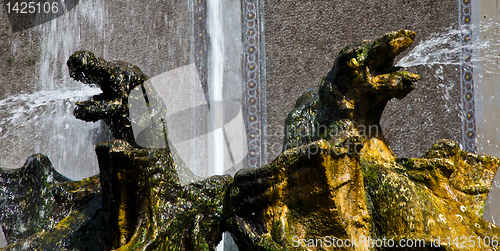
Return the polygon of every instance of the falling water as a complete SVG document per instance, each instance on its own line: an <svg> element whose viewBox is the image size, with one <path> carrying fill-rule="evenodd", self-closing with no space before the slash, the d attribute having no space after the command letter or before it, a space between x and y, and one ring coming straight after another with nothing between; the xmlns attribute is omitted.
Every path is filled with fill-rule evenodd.
<svg viewBox="0 0 500 251"><path fill-rule="evenodd" d="M213 148L212 171L211 175L218 175L223 174L224 168L224 134L222 129L224 116L222 104L223 98L224 49L223 44L222 15L222 5L220 0L212 0L207 2L208 22L208 33L210 37L210 45L211 51L209 79L210 87L210 109L214 133Z"/></svg>
<svg viewBox="0 0 500 251"><path fill-rule="evenodd" d="M450 93L457 84L454 80L444 78L444 71L443 67L448 65L459 67L464 63L473 66L478 75L481 79L486 75L495 75L499 72L500 66L500 56L496 49L500 43L499 36L482 36L476 40L472 31L478 34L483 33L495 34L500 27L500 20L493 18L484 21L479 25L472 25L468 30L463 27L453 28L451 27L440 32L433 33L429 37L422 40L405 56L398 61L396 65L402 67L406 67L425 66L433 71L435 78L441 80L436 87L443 92L444 105L448 113L453 110L449 105L457 103L450 99ZM463 58L465 55L464 51L473 51L475 55L471 58ZM470 41L464 43L465 34L469 34L473 37L469 37ZM462 108L457 109L460 114L457 116L461 117ZM484 99L482 94L480 98ZM495 97L491 95L490 99Z"/></svg>
<svg viewBox="0 0 500 251"><path fill-rule="evenodd" d="M41 26L43 38L41 44L42 51L39 75L40 82L38 87L42 90L55 90L69 88L81 87L82 84L70 80L66 63L69 56L77 50L84 49L99 52L104 48L106 14L104 4L99 0L92 1L81 1L73 10L54 20ZM57 170L70 178L78 179L90 176L98 173L98 166L95 151L96 135L101 129L100 123L87 123L76 119L71 115L75 104L70 100L63 100L53 108L54 119L49 131L45 141L36 141L36 150L47 155Z"/></svg>
<svg viewBox="0 0 500 251"><path fill-rule="evenodd" d="M212 175L221 175L224 171L224 152L224 132L223 130L224 116L222 103L223 99L223 84L224 62L224 52L222 22L222 5L220 0L209 0L207 3L207 10L208 32L210 39L210 68L209 72L210 100L210 112L213 130L213 136L212 163L210 163L212 172L208 172ZM217 251L224 251L224 234L222 240L216 248Z"/></svg>
<svg viewBox="0 0 500 251"><path fill-rule="evenodd" d="M98 123L88 123L75 119L72 114L75 102L86 99L100 92L99 89L87 87L70 79L66 65L66 61L73 52L83 49L89 50L105 58L110 58L107 53L123 60L138 64L145 72L150 71L152 77L163 70L167 70L177 62L179 51L189 54L189 48L183 48L184 41L182 34L189 32L184 22L176 23L179 18L175 13L169 18L170 12L161 13L163 9L150 12L158 16L146 14L146 19L139 19L140 15L134 15L137 6L142 6L143 2L126 1L126 8L111 9L107 12L106 5L117 6L123 2L117 1L105 2L101 0L81 1L69 12L51 21L34 28L41 32L41 56L37 61L38 88L34 93L12 96L0 101L1 135L0 142L9 152L1 160L0 167L19 168L30 154L39 153L47 154L57 170L72 179L78 179L96 174L98 170L97 159L95 153L95 143L104 139L98 139L102 125ZM220 0L208 1L209 30L211 54L210 61L210 103L214 104L211 112L213 129L221 128L224 114L222 107L217 108L223 99L223 77L227 82L242 83L236 80L228 81L229 77L223 76L224 71L240 73L236 68L240 67L240 53L235 58L235 63L224 58L233 50L239 53L243 52L241 42L231 44L231 49L224 48L225 35L229 34L227 22L223 32L222 23L222 4ZM227 162L223 129L215 131L214 143L210 145L213 171L204 175L223 174L225 158ZM241 14L236 11L241 10L239 4L235 10L235 27L230 27L236 35L235 40L241 39ZM241 86L236 83L229 93L235 93L230 97L230 101L241 102ZM165 31L180 34L177 40L167 39L166 32L160 37L155 38L156 33ZM144 21L161 15L165 16L165 27L160 23L151 22L152 26ZM133 41L143 35L148 46L139 47ZM121 23L108 22L108 15ZM234 74L233 79L239 79L241 74ZM229 99L228 92L224 92L224 98ZM176 50L178 45L183 50ZM231 87L227 83L224 88ZM169 56L159 56L167 53ZM225 1L224 8L228 8ZM183 66L182 59L179 66ZM15 162L12 157L18 158ZM233 5L237 2L230 1Z"/></svg>
<svg viewBox="0 0 500 251"><path fill-rule="evenodd" d="M14 95L0 101L0 142L3 146L0 150L3 156L10 156L10 158L3 158L2 166L6 166L6 163L21 163L25 161L25 155L29 155L37 152L45 152L45 149L25 147L40 144L37 142L49 140L46 135L52 133L52 129L56 126L54 122L61 123L62 130L67 130L75 126L74 119L71 113L63 114L58 112L58 109L71 109L73 103L86 99L90 96L102 92L97 88L85 87L77 89L72 89L66 88L62 89L41 91L30 94L24 94ZM55 139L51 139L59 142L64 139ZM16 168L22 166L18 164ZM19 155L14 154L19 152Z"/></svg>
<svg viewBox="0 0 500 251"><path fill-rule="evenodd" d="M437 89L442 93L443 104L450 115L453 111L459 112L458 117L462 117L462 103L458 104L451 98L450 94L454 88L460 88L454 79L445 79L444 74L444 67L449 66L460 67L463 63L472 65L481 72L479 75L482 79L483 74L491 74L497 72L500 67L498 53L494 53L494 47L500 43L496 37L481 37L481 39L476 39L469 37L470 41L464 44L464 34L471 34L470 31L481 32L486 32L493 29L498 29L500 23L496 19L491 19L480 25L471 25L470 30L463 27L454 28L450 27L439 32L434 33L420 41L410 52L396 63L396 66L407 68L409 67L424 66L428 68L435 79L441 80L436 85ZM464 51L475 51L473 58L463 58L465 55ZM426 118L432 118L433 114L429 114Z"/></svg>
<svg viewBox="0 0 500 251"><path fill-rule="evenodd" d="M8 97L0 101L1 119L0 140L2 155L0 166L7 168L20 168L28 156L35 153L41 153L47 155L56 169L63 174L72 179L79 179L97 174L98 168L94 147L98 140L97 135L102 129L100 123L87 123L76 119L72 114L75 102L87 99L101 91L97 89L88 87L69 78L66 61L73 52L82 49L87 49L96 51L103 50L104 46L106 15L103 3L99 0L92 1L81 1L74 9L51 21L44 23L37 27L41 35L41 57L37 62L38 83L36 92L32 94L21 94Z"/></svg>

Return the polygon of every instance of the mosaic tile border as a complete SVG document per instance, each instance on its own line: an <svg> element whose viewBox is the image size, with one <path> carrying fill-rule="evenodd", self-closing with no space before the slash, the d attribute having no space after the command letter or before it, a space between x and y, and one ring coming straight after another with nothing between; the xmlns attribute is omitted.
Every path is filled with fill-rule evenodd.
<svg viewBox="0 0 500 251"><path fill-rule="evenodd" d="M476 135L474 95L473 66L472 60L473 52L469 46L464 46L461 52L460 79L461 85L462 121L462 137L463 147L465 151L475 153L477 149L476 144ZM472 43L472 7L471 2L474 0L460 0L459 24L464 29L461 38L461 43L465 45Z"/></svg>
<svg viewBox="0 0 500 251"><path fill-rule="evenodd" d="M263 31L264 25L264 17L263 13L264 5L264 0L242 0L243 44L244 52L242 65L243 83L243 108L248 146L248 154L245 160L245 167L250 168L257 168L267 163L266 140L266 127L267 119L266 115L265 76L265 40ZM206 20L207 16L206 11L206 0L193 0L194 12L194 60L199 74L202 87L207 96L208 91L207 72L209 39L206 28Z"/></svg>
<svg viewBox="0 0 500 251"><path fill-rule="evenodd" d="M244 98L243 103L248 145L248 154L246 158L246 168L256 168L266 164L267 160L265 145L266 132L265 91L265 63L264 65L265 55L263 29L263 0L242 0L242 6L244 34L244 55L243 70Z"/></svg>

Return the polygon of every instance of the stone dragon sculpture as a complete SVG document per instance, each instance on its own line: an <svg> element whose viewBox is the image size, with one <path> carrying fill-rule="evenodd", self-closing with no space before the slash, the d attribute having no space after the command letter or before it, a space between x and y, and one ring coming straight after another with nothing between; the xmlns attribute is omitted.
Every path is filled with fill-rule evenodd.
<svg viewBox="0 0 500 251"><path fill-rule="evenodd" d="M402 30L388 33L374 41L365 41L348 46L341 50L331 70L316 89L306 92L298 101L286 120L287 130L284 153L268 164L256 169L241 169L233 178L228 175L211 177L184 185L180 181L183 177L188 179L193 174L175 164L171 148L139 148L131 128L130 107L131 89L140 88L148 94L147 78L135 65L121 62L108 62L87 51L75 52L67 62L72 78L84 83L99 86L103 92L90 100L77 103L73 115L85 121L104 120L117 140L100 143L96 148L101 174L81 181L72 181L58 174L44 155L33 155L20 170L0 172L0 208L3 225L9 245L6 250L214 250L225 231L229 232L240 250L336 250L334 240L354 240L350 247L338 247L344 250L408 250L400 247L376 247L365 240L391 239L396 243L408 239L419 239L425 245L418 250L498 250L491 240L500 236L500 228L482 219L485 200L500 162L497 158L464 152L452 141L440 140L421 158L397 158L386 143L379 126L380 117L390 98L404 98L415 86L418 76L393 66L394 58L412 43L415 36L413 31ZM490 245L461 247L444 241L451 235L491 241ZM365 133L372 127L378 133ZM165 109L153 106L152 111Z"/></svg>

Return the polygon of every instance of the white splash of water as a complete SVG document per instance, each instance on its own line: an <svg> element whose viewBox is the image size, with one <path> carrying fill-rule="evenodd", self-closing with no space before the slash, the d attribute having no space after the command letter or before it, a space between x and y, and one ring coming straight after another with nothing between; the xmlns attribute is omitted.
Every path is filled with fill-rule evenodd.
<svg viewBox="0 0 500 251"><path fill-rule="evenodd" d="M472 30L483 32L500 28L500 21L492 19L480 25L471 25L470 30L463 27L454 28L450 27L440 32L433 33L429 37L422 40L405 56L398 61L395 65L402 67L411 67L423 65L430 67L446 65L461 65L463 61L473 64L477 62L482 64L482 73L487 74L495 72L500 68L500 57L498 53L490 54L482 53L482 56L475 56L471 58L462 58L464 55L463 51L469 50L476 51L492 51L494 46L500 43L495 36L489 37L484 37L473 41L473 37L469 37L470 43L464 43L460 40L464 38L464 34L468 34ZM437 68L435 76L443 81L442 72L442 68Z"/></svg>
<svg viewBox="0 0 500 251"><path fill-rule="evenodd" d="M92 87L87 85L81 85L80 88L66 88L54 90L45 90L37 92L30 94L19 94L10 96L0 101L0 108L9 107L15 106L18 102L25 102L31 107L36 107L46 105L48 102L61 100L68 99L74 100L74 98L87 97L98 94L102 92L99 88Z"/></svg>
<svg viewBox="0 0 500 251"><path fill-rule="evenodd" d="M41 26L42 39L41 44L42 49L39 74L39 90L56 90L62 88L82 88L83 84L71 80L68 73L66 62L71 54L82 49L89 50L101 55L104 48L106 33L104 28L107 21L107 14L103 0L94 0L92 1L80 1L73 10L52 21ZM37 140L35 144L35 150L48 156L54 166L58 171L72 179L81 179L98 173L98 165L95 151L96 135L102 127L101 122L95 123L88 123L76 119L72 114L74 107L74 101L65 99L53 106L53 118L47 128L47 132L42 136L43 140Z"/></svg>
<svg viewBox="0 0 500 251"><path fill-rule="evenodd" d="M78 147L78 143L72 142L76 138L64 138L67 137L76 137L78 140L78 130L82 129L82 122L75 119L71 112L63 113L59 110L72 111L75 102L88 99L91 96L100 93L101 89L82 86L78 89L74 88L65 88L54 90L46 90L40 91L30 94L21 94L10 96L0 101L0 144L2 144L1 153L5 158L2 158L2 167L7 168L19 168L24 162L29 155L36 153L52 153L51 160L56 159L63 159L67 156L72 156L66 152L71 151L70 144L74 144ZM55 155L50 150L56 148L61 142L66 144L67 149L62 150L61 155ZM88 131L81 132L80 130L79 134L84 134L85 138L84 143L92 139L92 135L88 135ZM63 132L59 134L54 134L54 126ZM79 178L67 173L64 174L71 178ZM82 148L76 148L81 155ZM39 144L46 144L43 148Z"/></svg>
<svg viewBox="0 0 500 251"><path fill-rule="evenodd" d="M499 72L500 68L500 55L495 49L500 43L498 36L483 36L479 37L479 34L495 34L500 27L500 20L496 18L483 21L478 25L472 25L468 28L462 26L457 28L450 27L439 32L433 33L428 37L423 39L405 56L398 61L395 65L406 68L410 67L423 66L429 69L431 73L428 77L433 77L433 81L436 81L436 87L442 94L442 98L447 112L447 116L453 116L454 111L458 112L457 116L463 119L462 112L462 104L458 104L452 99L450 94L456 89L461 87L456 82L445 78L444 72L454 66L456 71L464 63L473 66L480 65L478 77L488 76L493 73ZM474 55L470 58L466 58L466 51L473 51ZM470 41L464 44L464 42L466 38ZM485 99L481 95L480 99Z"/></svg>
<svg viewBox="0 0 500 251"><path fill-rule="evenodd" d="M460 37L464 31L461 29L457 29L449 28L443 32L433 33L430 37L423 40L410 52L396 63L397 66L408 67L423 65L430 66L444 64L460 64L460 53L464 47L460 40Z"/></svg>
<svg viewBox="0 0 500 251"><path fill-rule="evenodd" d="M2 144L0 166L4 168L20 168L30 154L41 153L48 156L56 170L70 178L76 180L97 174L98 170L97 158L94 150L97 135L101 128L100 123L88 123L76 119L73 115L74 103L100 91L87 87L70 79L66 63L70 55L78 50L87 49L102 55L106 34L104 29L107 21L106 9L103 0L81 1L71 10L61 16L43 24L37 27L41 35L41 56L37 61L37 72L38 78L37 91L32 94L23 94L6 98L0 102L4 118L0 123L2 128L0 142Z"/></svg>
<svg viewBox="0 0 500 251"><path fill-rule="evenodd" d="M0 125L5 126L5 129L0 130L0 132L4 132L4 134L0 134L0 138L6 138L9 136L8 132L20 126L23 126L42 117L50 118L52 111L46 108L57 106L58 103L63 102L69 102L73 103L78 101L85 100L92 96L102 92L100 89L87 86L83 86L79 89L72 89L70 88L54 90L48 90L36 92L32 94L21 94L10 96L0 101L0 121Z"/></svg>

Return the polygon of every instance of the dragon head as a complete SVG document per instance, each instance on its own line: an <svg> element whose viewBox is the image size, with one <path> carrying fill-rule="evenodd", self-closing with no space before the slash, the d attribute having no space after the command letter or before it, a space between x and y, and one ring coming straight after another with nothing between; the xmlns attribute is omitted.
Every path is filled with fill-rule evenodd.
<svg viewBox="0 0 500 251"><path fill-rule="evenodd" d="M369 125L378 124L383 111L388 101L393 98L403 98L415 88L415 82L419 79L419 75L403 71L398 67L393 66L395 57L411 45L415 37L416 33L407 29L388 33L374 41L364 41L344 47L338 55L331 71L324 78L319 89L320 109L319 120L324 123L345 119L349 120L356 124Z"/></svg>

